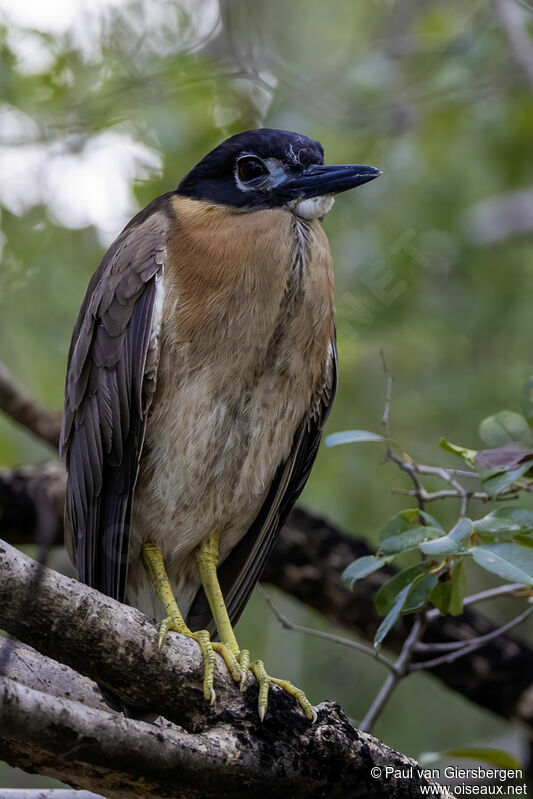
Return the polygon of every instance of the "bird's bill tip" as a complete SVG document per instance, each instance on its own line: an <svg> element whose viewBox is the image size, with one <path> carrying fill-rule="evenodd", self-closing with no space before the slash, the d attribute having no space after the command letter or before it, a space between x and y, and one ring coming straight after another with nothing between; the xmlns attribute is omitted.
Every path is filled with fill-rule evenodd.
<svg viewBox="0 0 533 799"><path fill-rule="evenodd" d="M355 188L376 178L383 174L381 170L373 166L354 164L348 165L313 165L287 182L284 188L289 191L294 199L305 199L330 194L337 194Z"/></svg>

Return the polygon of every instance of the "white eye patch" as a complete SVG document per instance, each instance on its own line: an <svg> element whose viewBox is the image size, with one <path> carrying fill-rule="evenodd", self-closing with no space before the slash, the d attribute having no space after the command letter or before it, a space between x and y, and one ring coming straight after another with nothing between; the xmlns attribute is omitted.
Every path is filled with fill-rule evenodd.
<svg viewBox="0 0 533 799"><path fill-rule="evenodd" d="M309 221L323 216L331 210L335 202L333 195L324 195L317 197L291 201L288 205L289 209L298 216Z"/></svg>

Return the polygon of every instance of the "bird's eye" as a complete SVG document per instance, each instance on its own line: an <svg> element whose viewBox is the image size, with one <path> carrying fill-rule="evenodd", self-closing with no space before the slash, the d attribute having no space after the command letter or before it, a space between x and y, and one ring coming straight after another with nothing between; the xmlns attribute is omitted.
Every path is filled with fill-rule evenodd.
<svg viewBox="0 0 533 799"><path fill-rule="evenodd" d="M267 167L261 160L255 157L250 156L239 159L238 164L238 175L240 180L244 182L248 182L268 173Z"/></svg>

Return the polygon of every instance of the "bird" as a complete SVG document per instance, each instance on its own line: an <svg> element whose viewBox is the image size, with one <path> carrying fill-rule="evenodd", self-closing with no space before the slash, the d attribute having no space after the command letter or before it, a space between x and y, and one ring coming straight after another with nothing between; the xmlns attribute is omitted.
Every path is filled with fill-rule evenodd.
<svg viewBox="0 0 533 799"><path fill-rule="evenodd" d="M307 482L336 392L337 373L332 256L321 221L332 208L335 195L375 179L382 171L366 164L325 165L321 143L291 131L263 128L235 134L214 148L183 178L176 189L157 197L134 217L111 245L91 279L74 328L68 359L60 448L67 470L65 540L80 581L119 601L135 607L159 623L158 645L162 647L170 630L197 640L203 657L203 696L215 702L214 671L217 653L222 656L234 680L244 689L252 673L258 682L258 712L262 721L267 711L269 688L274 683L289 693L310 722L317 713L303 692L286 680L275 678L237 642L233 629L250 596L288 514ZM128 707L107 691L104 695L111 705L128 713Z"/></svg>

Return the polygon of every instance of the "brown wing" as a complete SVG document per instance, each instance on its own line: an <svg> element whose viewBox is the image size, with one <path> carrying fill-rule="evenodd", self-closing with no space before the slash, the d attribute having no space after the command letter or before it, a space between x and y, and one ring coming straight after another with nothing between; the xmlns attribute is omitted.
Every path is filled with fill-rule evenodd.
<svg viewBox="0 0 533 799"><path fill-rule="evenodd" d="M335 338L331 343L331 354L327 364L323 382L308 413L302 421L296 433L289 458L279 466L267 496L256 519L244 537L228 556L218 570L218 576L232 624L235 624L241 614L275 544L278 534L294 504L305 486L317 453L324 426L332 406L337 386L337 358ZM208 629L214 636L215 627L203 588L198 591L190 610L187 621L191 629Z"/></svg>
<svg viewBox="0 0 533 799"><path fill-rule="evenodd" d="M66 508L66 542L81 581L119 600L124 601L129 544L129 531L134 491L148 410L155 385L158 353L157 335L159 288L164 265L169 217L167 211L169 194L156 200L133 219L108 250L90 283L74 330L67 367L66 392L61 440L61 453L65 456L68 474Z"/></svg>

